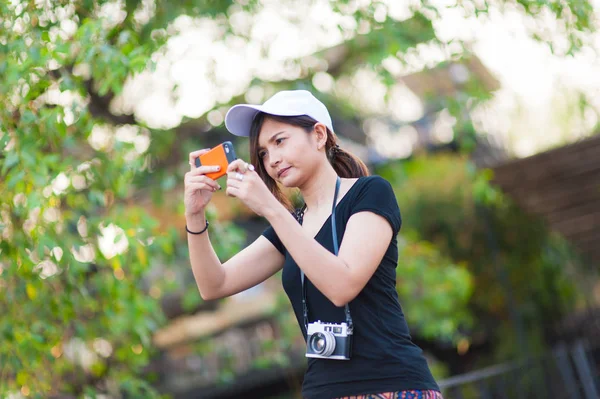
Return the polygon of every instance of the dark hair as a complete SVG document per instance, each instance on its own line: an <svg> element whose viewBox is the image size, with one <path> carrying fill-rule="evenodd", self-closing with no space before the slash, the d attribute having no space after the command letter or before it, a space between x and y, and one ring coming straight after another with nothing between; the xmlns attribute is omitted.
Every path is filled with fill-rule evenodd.
<svg viewBox="0 0 600 399"><path fill-rule="evenodd" d="M279 188L275 180L270 177L266 171L258 153L259 145L258 141L260 131L266 118L290 125L302 128L308 133L312 131L317 121L310 117L305 115L299 116L278 116L267 114L260 112L254 119L250 131L250 154L251 162L255 167L259 175L276 198L291 211L293 207L290 201ZM365 164L356 156L340 148L337 142L337 136L327 127L327 140L325 146L328 159L331 164L338 175L343 178L356 178L369 175L370 174Z"/></svg>

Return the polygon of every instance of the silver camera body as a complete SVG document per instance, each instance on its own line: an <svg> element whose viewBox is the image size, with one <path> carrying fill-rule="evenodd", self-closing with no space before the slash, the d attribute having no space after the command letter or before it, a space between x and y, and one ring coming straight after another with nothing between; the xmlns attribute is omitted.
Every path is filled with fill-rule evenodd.
<svg viewBox="0 0 600 399"><path fill-rule="evenodd" d="M312 323L308 323L307 330L307 344L306 357L313 358L331 359L340 360L350 360L350 356L352 345L352 331L348 329L348 324L344 322L339 324L331 323L323 323L320 320Z"/></svg>

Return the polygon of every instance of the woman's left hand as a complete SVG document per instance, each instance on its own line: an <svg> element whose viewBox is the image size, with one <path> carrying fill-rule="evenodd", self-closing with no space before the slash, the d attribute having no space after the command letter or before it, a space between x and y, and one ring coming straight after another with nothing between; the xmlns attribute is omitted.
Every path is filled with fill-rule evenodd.
<svg viewBox="0 0 600 399"><path fill-rule="evenodd" d="M253 211L260 216L265 216L265 212L272 207L278 202L254 169L253 165L247 163L240 159L238 159L229 164L227 171L227 183L226 194L238 198Z"/></svg>

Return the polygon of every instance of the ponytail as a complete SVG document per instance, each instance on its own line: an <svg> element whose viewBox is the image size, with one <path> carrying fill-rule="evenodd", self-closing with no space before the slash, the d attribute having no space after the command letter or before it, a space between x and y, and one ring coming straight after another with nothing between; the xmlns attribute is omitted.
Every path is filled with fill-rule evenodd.
<svg viewBox="0 0 600 399"><path fill-rule="evenodd" d="M329 161L332 165L338 176L345 178L356 178L370 175L368 168L361 159L351 153L340 148L336 142L335 144L336 139L335 134L328 129L328 138L327 142L329 143L331 137L333 144L330 145L327 151Z"/></svg>

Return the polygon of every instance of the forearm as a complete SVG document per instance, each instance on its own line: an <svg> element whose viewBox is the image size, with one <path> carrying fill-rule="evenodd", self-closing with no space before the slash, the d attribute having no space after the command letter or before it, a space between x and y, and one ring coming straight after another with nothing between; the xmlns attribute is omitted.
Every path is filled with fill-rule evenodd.
<svg viewBox="0 0 600 399"><path fill-rule="evenodd" d="M329 251L311 237L285 208L281 206L265 215L281 241L296 263L318 290L337 306L344 306L346 297L344 293L352 281L352 271L344 261Z"/></svg>
<svg viewBox="0 0 600 399"><path fill-rule="evenodd" d="M209 230L199 235L187 234L190 261L194 277L201 295L203 299L216 299L219 295L219 289L223 284L225 274L221 263L211 244L209 236ZM201 231L206 226L206 218L204 214L186 217L186 222L189 230L194 231Z"/></svg>

